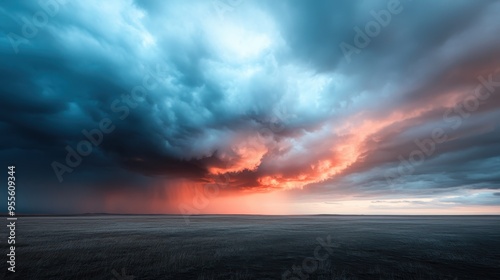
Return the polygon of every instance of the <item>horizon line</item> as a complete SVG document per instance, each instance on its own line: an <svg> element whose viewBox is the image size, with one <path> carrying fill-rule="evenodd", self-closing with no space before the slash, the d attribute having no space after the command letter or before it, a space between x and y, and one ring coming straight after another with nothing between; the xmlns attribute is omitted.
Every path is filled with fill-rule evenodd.
<svg viewBox="0 0 500 280"><path fill-rule="evenodd" d="M114 216L180 216L178 217L189 216L193 217L200 216L198 217L207 216L500 216L500 214L240 214L236 213L230 214L218 214L214 213L202 214L194 214L186 215L182 214L166 213L87 213L65 214L35 214L31 213L27 214L16 214L15 216L11 216L6 213L0 213L0 216L4 216L8 218L22 217L31 216Z"/></svg>

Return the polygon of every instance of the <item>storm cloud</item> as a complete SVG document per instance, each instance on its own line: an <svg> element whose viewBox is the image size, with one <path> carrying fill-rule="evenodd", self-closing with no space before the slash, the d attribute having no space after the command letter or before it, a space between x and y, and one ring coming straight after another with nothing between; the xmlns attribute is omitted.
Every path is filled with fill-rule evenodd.
<svg viewBox="0 0 500 280"><path fill-rule="evenodd" d="M2 1L0 8L0 83L0 156L3 166L15 163L20 182L19 195L28 203L20 207L27 212L100 210L110 194L128 193L130 198L144 196L144 201L159 194L155 189L184 182L199 184L211 182L214 175L227 175L231 180L227 192L284 192L296 202L333 202L356 198L392 206L407 203L418 206L500 206L500 129L500 30L498 1L313 1L105 1Z"/></svg>

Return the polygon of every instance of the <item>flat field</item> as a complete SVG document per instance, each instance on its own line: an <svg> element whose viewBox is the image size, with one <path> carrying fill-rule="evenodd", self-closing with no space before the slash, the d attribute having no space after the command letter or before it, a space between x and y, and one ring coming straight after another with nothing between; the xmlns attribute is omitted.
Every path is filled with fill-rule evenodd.
<svg viewBox="0 0 500 280"><path fill-rule="evenodd" d="M16 227L16 273L7 272L7 228L2 225L2 256L0 279L114 279L118 280L149 279L203 280L214 279L448 279L500 279L500 216L267 216L223 215L191 216L187 225L183 216L161 215L93 215L83 216L19 217Z"/></svg>

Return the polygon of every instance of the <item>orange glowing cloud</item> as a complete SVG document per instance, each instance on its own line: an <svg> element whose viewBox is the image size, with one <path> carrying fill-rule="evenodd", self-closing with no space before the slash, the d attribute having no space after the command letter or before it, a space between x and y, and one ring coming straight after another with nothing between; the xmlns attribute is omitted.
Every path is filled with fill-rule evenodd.
<svg viewBox="0 0 500 280"><path fill-rule="evenodd" d="M227 163L226 167L208 167L209 172L213 174L233 172L239 172L245 170L254 170L260 165L262 158L268 151L267 147L262 138L258 134L257 136L239 137L235 139L226 149L219 152L219 159Z"/></svg>
<svg viewBox="0 0 500 280"><path fill-rule="evenodd" d="M343 121L340 125L334 121L324 124L323 130L333 127L322 136L323 143L302 148L303 151L295 154L285 154L275 155L268 159L286 167L291 164L302 163L302 168L298 173L285 175L278 171L273 174L265 175L257 180L262 187L288 189L301 188L309 184L321 182L341 174L352 165L361 160L372 149L376 146L367 146L367 142L375 145L382 140L377 134L398 123L404 123L413 120L417 123L424 121L418 118L434 110L452 107L467 93L463 92L449 92L430 99L426 106L412 106L396 110L384 116L372 117L366 112L359 113ZM288 146L291 147L305 139L293 139L294 144L289 142ZM307 157L311 153L321 154L316 157ZM326 141L331 141L331 145L324 145Z"/></svg>

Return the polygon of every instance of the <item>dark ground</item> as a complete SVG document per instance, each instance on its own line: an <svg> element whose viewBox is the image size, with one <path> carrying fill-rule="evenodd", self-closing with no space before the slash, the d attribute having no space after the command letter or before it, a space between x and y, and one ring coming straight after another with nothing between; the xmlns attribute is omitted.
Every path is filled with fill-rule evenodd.
<svg viewBox="0 0 500 280"><path fill-rule="evenodd" d="M187 226L182 216L104 216L19 217L17 225L16 273L7 272L7 231L5 225L1 227L2 257L0 279L104 279L108 280L157 279L201 280L214 279L282 279L283 274L293 266L302 267L303 260L307 258L310 268L305 267L301 276L290 274L283 279L500 279L500 216L199 216L190 218L191 223ZM329 234L335 245L327 259L322 262L313 262L319 238L326 240ZM135 278L123 276L122 268ZM320 249L319 255L325 256L326 250Z"/></svg>

